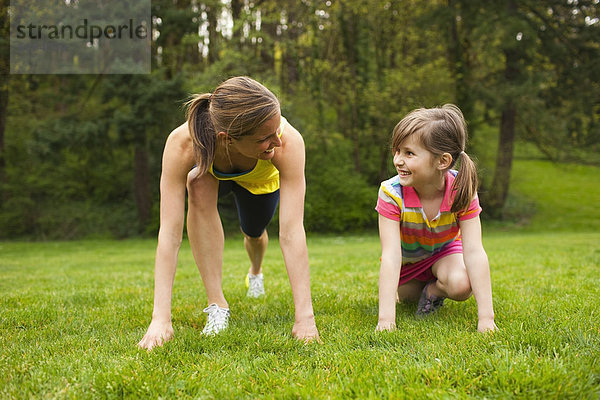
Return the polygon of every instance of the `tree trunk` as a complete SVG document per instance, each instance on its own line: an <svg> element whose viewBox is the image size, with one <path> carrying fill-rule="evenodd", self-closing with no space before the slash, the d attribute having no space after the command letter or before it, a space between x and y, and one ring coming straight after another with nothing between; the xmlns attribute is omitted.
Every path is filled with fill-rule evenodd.
<svg viewBox="0 0 600 400"><path fill-rule="evenodd" d="M501 121L499 143L495 171L492 183L487 199L486 207L490 215L495 218L500 218L502 215L502 211L508 194L513 157L513 153L515 133L516 109L513 104L509 101L505 106L502 112Z"/></svg>
<svg viewBox="0 0 600 400"><path fill-rule="evenodd" d="M501 218L509 190L510 178L512 166L516 124L517 108L510 93L504 101L501 118L499 141L495 172L492 183L487 196L485 196L487 212L494 218ZM505 60L505 69L504 73L505 83L507 87L517 87L522 73L520 63L523 57L522 50L518 43L510 43L504 50ZM508 1L508 16L513 18L517 11L517 3L513 0Z"/></svg>
<svg viewBox="0 0 600 400"><path fill-rule="evenodd" d="M242 0L231 0L231 8L234 27L232 37L236 50L241 50L242 32L242 23L241 16L242 10L244 3Z"/></svg>
<svg viewBox="0 0 600 400"><path fill-rule="evenodd" d="M257 43L256 46L259 51L260 57L262 61L262 64L267 71L275 71L275 43L278 39L277 34L278 16L279 18L278 10L273 9L267 5L261 8L261 23L259 35L263 41Z"/></svg>
<svg viewBox="0 0 600 400"><path fill-rule="evenodd" d="M513 157L513 152L515 136L515 130L517 110L510 96L505 102L501 117L500 132L498 150L495 170L491 188L487 197L487 202L486 206L489 214L495 218L500 218L508 194ZM504 51L506 63L505 76L507 85L516 85L520 72L519 62L521 57L517 48L509 48Z"/></svg>
<svg viewBox="0 0 600 400"><path fill-rule="evenodd" d="M151 211L151 200L149 180L149 166L147 148L142 144L135 147L134 166L134 189L138 215L139 232L143 232L149 220Z"/></svg>
<svg viewBox="0 0 600 400"><path fill-rule="evenodd" d="M213 3L206 10L208 22L209 43L208 46L208 60L211 65L218 61L219 57L218 53L219 47L219 32L217 32L218 13L220 12L219 7Z"/></svg>
<svg viewBox="0 0 600 400"><path fill-rule="evenodd" d="M8 106L9 92L8 88L10 76L10 60L9 37L9 23L7 1L2 1L2 7L0 10L0 94L0 183L5 182L5 170L6 166L5 149L5 134L8 112Z"/></svg>
<svg viewBox="0 0 600 400"><path fill-rule="evenodd" d="M458 24L457 17L460 16L462 21L466 20L469 16L460 15L461 9L455 0L448 0L448 7L452 16L450 25L449 46L448 55L454 80L456 101L468 123L473 119L474 103L469 85L470 77L469 53L468 52L471 33L470 29L463 29L463 35ZM474 133L473 125L469 125L469 133L472 140ZM463 28L467 23L463 21Z"/></svg>
<svg viewBox="0 0 600 400"><path fill-rule="evenodd" d="M345 57L349 69L351 80L349 83L351 87L347 89L351 98L346 98L347 106L350 110L350 118L349 123L345 124L347 127L349 135L353 143L353 153L354 169L358 174L361 169L359 128L358 127L358 108L357 104L358 98L358 76L357 69L358 57L356 47L358 23L358 18L354 10L341 6L340 21Z"/></svg>

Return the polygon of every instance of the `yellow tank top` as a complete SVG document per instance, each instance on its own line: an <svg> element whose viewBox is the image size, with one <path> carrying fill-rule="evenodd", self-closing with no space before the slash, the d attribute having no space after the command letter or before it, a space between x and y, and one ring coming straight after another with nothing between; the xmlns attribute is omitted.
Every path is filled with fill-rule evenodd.
<svg viewBox="0 0 600 400"><path fill-rule="evenodd" d="M255 167L251 170L240 173L230 174L222 173L213 169L213 165L210 166L209 173L219 180L232 180L253 194L259 195L272 193L279 189L279 172L276 167L272 164L271 160L264 160L258 159ZM282 115L280 127L280 138L287 120Z"/></svg>

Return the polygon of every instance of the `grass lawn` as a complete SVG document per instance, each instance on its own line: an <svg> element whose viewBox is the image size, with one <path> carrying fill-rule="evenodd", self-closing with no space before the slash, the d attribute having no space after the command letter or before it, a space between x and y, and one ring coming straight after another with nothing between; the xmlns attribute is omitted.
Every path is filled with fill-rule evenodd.
<svg viewBox="0 0 600 400"><path fill-rule="evenodd" d="M289 287L277 241L273 239L265 264L267 298L247 300L243 280L248 263L240 240L227 240L223 283L233 314L230 329L216 338L200 337L205 318L201 311L206 299L188 247L182 247L173 300L174 341L150 353L135 348L151 319L154 240L86 241L55 243L0 243L0 398L317 398L591 398L600 396L599 328L600 280L598 276L600 233L552 233L544 234L491 232L484 240L491 261L496 313L500 331L490 336L476 333L476 305L472 299L462 303L448 301L438 314L424 321L413 318L414 305L398 305L398 332L376 334L379 239L373 235L346 237L309 237L314 305L323 344L302 345L291 338L293 311Z"/></svg>
<svg viewBox="0 0 600 400"><path fill-rule="evenodd" d="M511 171L511 192L508 199L509 217L511 213L518 215L519 220L516 225L512 224L508 225L510 230L535 231L578 231L585 232L600 231L600 217L598 213L598 206L600 202L600 167L571 164L556 164L548 161L534 160L516 160ZM501 228L499 223L494 223L495 227ZM507 225L504 221L502 225L506 229Z"/></svg>
<svg viewBox="0 0 600 400"><path fill-rule="evenodd" d="M206 297L187 242L182 246L174 289L173 308L174 340L148 354L136 347L151 320L155 240L47 242L43 243L0 242L0 398L216 398L299 398L303 399L352 398L463 398L600 399L600 220L597 216L599 169L595 167L558 166L540 161L517 161L512 174L513 201L531 217L509 228L490 223L484 226L484 242L491 264L496 317L499 331L491 335L477 334L477 308L473 298L461 303L448 301L437 314L423 321L413 317L415 305L398 305L396 333L375 333L378 305L377 294L379 242L375 233L358 236L309 236L309 244L314 308L323 343L304 345L291 338L294 311L288 282L277 241L273 239L265 261L266 298L246 299L244 281L248 263L240 238L227 239L225 252L224 289L232 310L231 328L216 338L204 338L199 335L205 321Z"/></svg>

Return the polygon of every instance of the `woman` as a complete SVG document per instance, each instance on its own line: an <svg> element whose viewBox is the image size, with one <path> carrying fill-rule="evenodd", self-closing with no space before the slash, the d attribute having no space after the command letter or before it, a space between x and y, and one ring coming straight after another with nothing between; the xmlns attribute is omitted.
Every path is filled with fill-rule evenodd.
<svg viewBox="0 0 600 400"><path fill-rule="evenodd" d="M247 77L235 77L224 82L215 89L213 93L196 95L188 104L187 121L172 132L167 139L164 151L160 187L160 226L155 266L155 294L152 321L145 335L138 345L149 350L172 338L171 307L172 290L184 222L186 188L188 195L187 229L192 251L207 293L207 322L202 334L213 335L227 328L230 314L229 307L222 290L222 265L224 245L224 235L217 207L218 197L233 191L245 245L251 265L248 275L250 297L263 294L261 266L268 241L266 228L280 200L280 243L292 291L295 308L295 321L292 331L293 336L302 341L319 340L311 301L308 256L303 221L305 186L304 168L305 152L302 136L281 115L278 99L261 84Z"/></svg>

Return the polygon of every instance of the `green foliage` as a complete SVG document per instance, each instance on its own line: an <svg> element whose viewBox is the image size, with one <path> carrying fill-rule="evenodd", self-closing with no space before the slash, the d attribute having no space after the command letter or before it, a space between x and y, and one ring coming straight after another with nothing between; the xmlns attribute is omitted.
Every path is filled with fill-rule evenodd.
<svg viewBox="0 0 600 400"><path fill-rule="evenodd" d="M455 102L464 110L473 139L471 150L480 159L484 194L500 186L491 178L494 171L510 174L510 165L496 165L500 120L507 101L516 107L515 137L518 156L598 165L600 152L599 53L600 24L597 4L593 0L565 1L502 0L488 4L463 0L420 2L412 0L307 2L269 0L254 2L208 0L202 2L153 0L152 75L7 75L2 84L9 92L6 128L0 138L0 238L68 238L154 234L158 226L158 188L163 144L169 132L184 121L182 102L192 93L210 91L223 80L235 75L249 75L270 87L281 99L283 113L304 136L307 149L306 225L309 230L338 232L374 227L372 208L379 183L392 174L388 144L393 127L411 109ZM509 190L503 218L522 219L516 215L531 212L527 195ZM233 203L222 204L225 224L237 231ZM512 72L505 62L511 53L514 59ZM0 51L6 64L8 52Z"/></svg>
<svg viewBox="0 0 600 400"><path fill-rule="evenodd" d="M16 236L50 239L69 239L90 236L128 237L138 233L138 216L134 191L135 174L134 149L141 146L150 153L151 166L147 166L153 192L157 198L161 150L169 130L175 126L174 110L180 111L179 101L184 97L179 81L152 80L148 77L101 77L88 91L100 91L99 95L72 103L68 102L87 84L85 77L74 76L69 78L56 78L60 85L57 94L55 87L48 87L42 78L31 78L40 98L55 92L59 100L53 114L45 116L40 122L26 116L45 112L47 108L23 107L23 103L11 102L11 111L20 117L10 120L8 131L22 133L8 136L7 145L9 155L6 181L2 186L5 199L1 205L0 220L7 229L0 230L0 238L12 238Z"/></svg>
<svg viewBox="0 0 600 400"><path fill-rule="evenodd" d="M7 398L346 398L518 398L591 399L599 397L600 373L597 357L600 335L597 324L599 283L597 268L600 258L597 247L599 233L486 233L484 243L491 262L496 318L500 330L491 336L476 333L477 310L473 298L465 302L448 301L438 314L423 321L414 317L415 304L400 304L397 308L397 332L376 334L379 243L377 236L309 237L313 301L323 344L304 345L291 338L293 307L288 281L276 239L267 253L265 268L267 298L247 299L243 279L249 265L241 240L227 241L225 253L224 289L232 311L231 329L216 337L206 338L199 335L206 319L201 310L207 301L188 245L182 246L174 289L173 316L175 339L150 353L135 348L149 324L152 311L154 240L48 242L44 243L0 243L0 397Z"/></svg>
<svg viewBox="0 0 600 400"><path fill-rule="evenodd" d="M378 186L372 187L367 185L363 178L353 170L350 155L350 145L346 143L341 135L332 134L319 142L328 148L320 154L315 151L308 151L307 190L305 212L305 226L308 231L319 232L357 232L376 227L376 213L374 209L377 199Z"/></svg>

